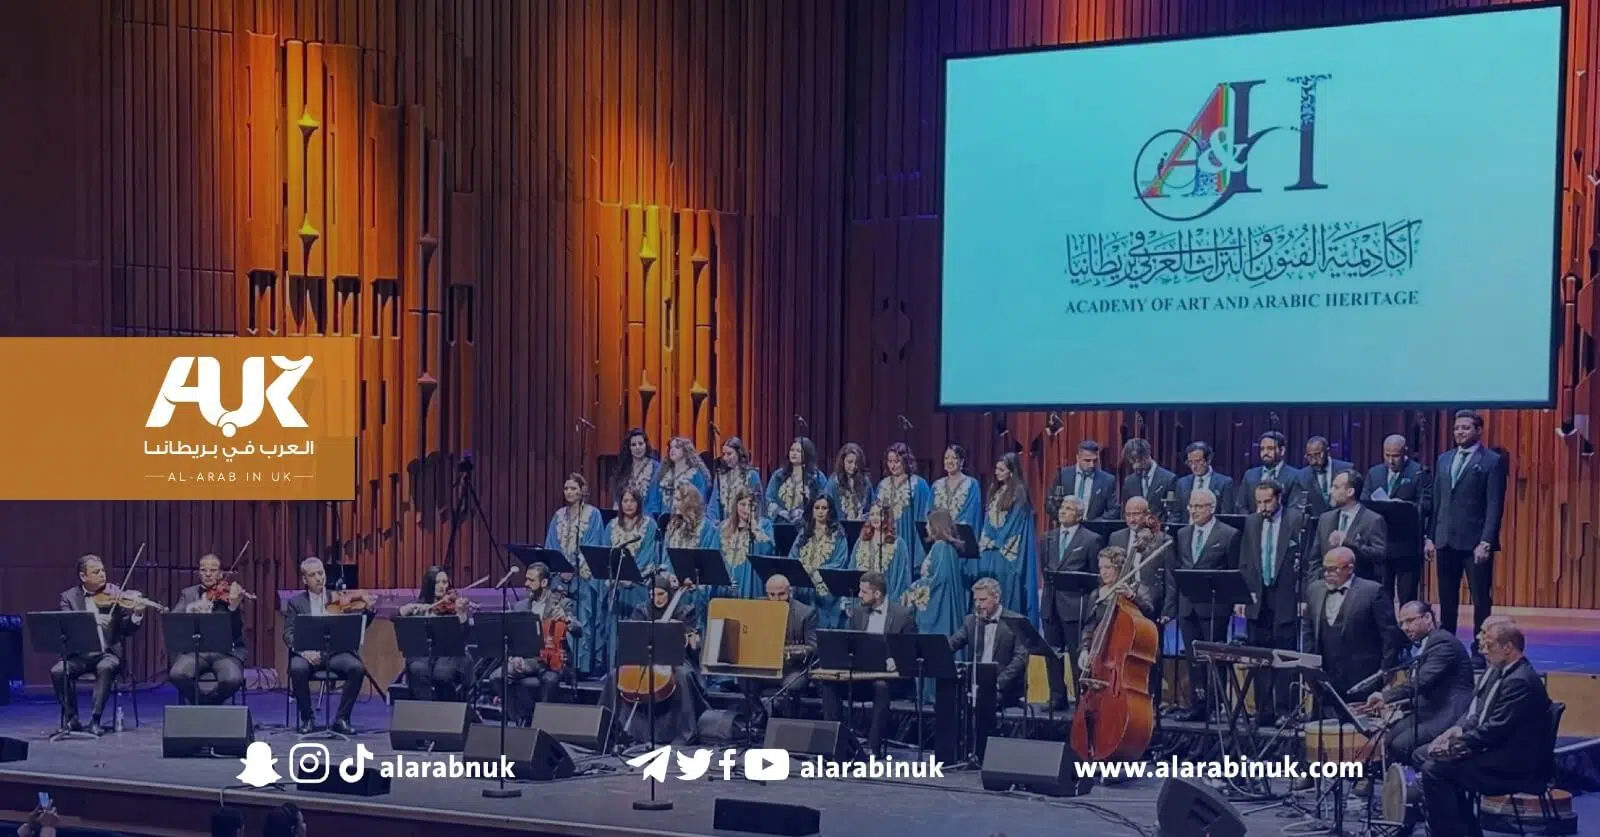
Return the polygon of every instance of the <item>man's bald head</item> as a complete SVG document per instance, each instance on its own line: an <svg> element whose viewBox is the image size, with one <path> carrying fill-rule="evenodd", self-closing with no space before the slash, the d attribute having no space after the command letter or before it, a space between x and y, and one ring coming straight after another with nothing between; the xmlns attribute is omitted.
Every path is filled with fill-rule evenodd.
<svg viewBox="0 0 1600 837"><path fill-rule="evenodd" d="M1398 471L1402 470L1406 462L1408 450L1408 441L1404 435L1395 434L1387 436L1384 440L1382 448L1383 455L1386 466L1392 471Z"/></svg>
<svg viewBox="0 0 1600 837"><path fill-rule="evenodd" d="M1349 582L1354 572L1355 556L1352 550L1343 546L1333 548L1325 554L1322 564L1324 581L1330 590L1338 588Z"/></svg>
<svg viewBox="0 0 1600 837"><path fill-rule="evenodd" d="M1141 496L1138 496L1128 499L1124 506L1124 518L1130 521L1141 520L1150 510L1150 506L1148 500Z"/></svg>
<svg viewBox="0 0 1600 837"><path fill-rule="evenodd" d="M786 577L776 574L769 577L766 582L765 587L767 598L776 601L789 601L791 586Z"/></svg>

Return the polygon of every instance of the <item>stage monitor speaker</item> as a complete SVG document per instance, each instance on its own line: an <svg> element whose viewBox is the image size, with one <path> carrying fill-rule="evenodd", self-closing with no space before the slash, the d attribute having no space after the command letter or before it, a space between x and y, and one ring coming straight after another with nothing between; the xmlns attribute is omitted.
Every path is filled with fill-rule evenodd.
<svg viewBox="0 0 1600 837"><path fill-rule="evenodd" d="M609 744L612 716L609 707L541 702L536 704L532 718L532 726L545 731L560 742L598 752L604 752Z"/></svg>
<svg viewBox="0 0 1600 837"><path fill-rule="evenodd" d="M769 718L765 733L763 747L771 749L783 749L790 752L820 756L837 761L850 759L857 750L852 736L839 722L773 718Z"/></svg>
<svg viewBox="0 0 1600 837"><path fill-rule="evenodd" d="M29 745L26 740L8 737L0 737L0 763L6 762L23 761L28 758Z"/></svg>
<svg viewBox="0 0 1600 837"><path fill-rule="evenodd" d="M343 777L340 769L329 764L331 768L324 781L313 783L298 783L294 786L296 791L304 791L361 797L370 797L388 795L391 789L391 779L382 775L380 770L372 768L363 768L357 780L351 781Z"/></svg>
<svg viewBox="0 0 1600 837"><path fill-rule="evenodd" d="M209 756L230 756L243 758L250 743L254 742L254 728L250 710L243 706L204 706L170 705L165 708L162 735L162 753L164 758L179 758Z"/></svg>
<svg viewBox="0 0 1600 837"><path fill-rule="evenodd" d="M1217 791L1201 783L1183 779L1167 779L1161 789L1157 800L1159 833L1164 837L1243 837L1246 833L1246 827L1236 809Z"/></svg>
<svg viewBox="0 0 1600 837"><path fill-rule="evenodd" d="M714 801L713 829L718 830L777 835L784 837L807 837L820 834L820 810L806 806L717 797Z"/></svg>
<svg viewBox="0 0 1600 837"><path fill-rule="evenodd" d="M1033 793L1051 796L1076 796L1088 792L1093 783L1079 780L1074 769L1076 759L1067 742L1005 738L990 736L986 740L981 772L981 784L986 790L1003 791L1016 787Z"/></svg>
<svg viewBox="0 0 1600 837"><path fill-rule="evenodd" d="M463 758L466 762L498 764L502 754L513 764L513 778L526 781L541 781L571 777L576 771L575 764L562 744L547 732L536 727L505 727L505 749L501 749L501 729L500 725L475 724L469 727Z"/></svg>
<svg viewBox="0 0 1600 837"><path fill-rule="evenodd" d="M470 718L470 705L465 703L429 701L396 700L392 706L390 740L394 750L420 750L434 752L460 752L464 749Z"/></svg>

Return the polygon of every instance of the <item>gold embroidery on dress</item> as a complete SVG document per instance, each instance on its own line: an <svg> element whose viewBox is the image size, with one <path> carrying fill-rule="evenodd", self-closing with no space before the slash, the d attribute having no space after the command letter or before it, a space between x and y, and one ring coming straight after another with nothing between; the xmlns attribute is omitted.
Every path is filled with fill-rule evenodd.
<svg viewBox="0 0 1600 837"><path fill-rule="evenodd" d="M880 481L878 493L880 498L891 511L896 524L904 513L910 502L912 493L912 480L908 477L897 483L896 477L887 477Z"/></svg>
<svg viewBox="0 0 1600 837"><path fill-rule="evenodd" d="M789 476L779 485L778 498L780 506L786 509L793 509L801 505L806 498L808 482L805 478L805 474L799 469L791 469Z"/></svg>
<svg viewBox="0 0 1600 837"><path fill-rule="evenodd" d="M856 544L855 553L853 561L855 569L864 572L886 573L893 554L893 550L889 550L889 557L885 557L884 544L879 538L875 537L870 541L863 539Z"/></svg>
<svg viewBox="0 0 1600 837"><path fill-rule="evenodd" d="M902 595L902 605L921 611L927 609L931 598L931 588L927 583L921 582L914 585Z"/></svg>
<svg viewBox="0 0 1600 837"><path fill-rule="evenodd" d="M570 514L571 506L563 506L557 513L557 524L558 540L562 554L577 565L579 577L586 579L592 578L591 572L579 549L581 542L589 521L590 515L586 513L590 508L586 505L581 508L585 513L576 519Z"/></svg>
<svg viewBox="0 0 1600 837"><path fill-rule="evenodd" d="M669 548L684 549L699 548L701 540L699 526L693 529L680 525L673 525L669 533L668 544Z"/></svg>
<svg viewBox="0 0 1600 837"><path fill-rule="evenodd" d="M948 511L954 516L958 515L966 501L975 480L965 475L955 477L945 477L937 481L934 487L932 508Z"/></svg>
<svg viewBox="0 0 1600 837"><path fill-rule="evenodd" d="M986 533L981 546L985 551L998 550L1007 561L1016 561L1020 556L1020 536L1012 536L1003 547L998 544ZM996 497L989 502L986 516L991 529L998 529L1004 525L1010 514L1009 510L1000 510Z"/></svg>
<svg viewBox="0 0 1600 837"><path fill-rule="evenodd" d="M740 489L746 487L748 481L745 470L725 472L718 482L718 494L723 513L731 516L736 495Z"/></svg>
<svg viewBox="0 0 1600 837"><path fill-rule="evenodd" d="M623 544L633 540L635 535L639 535L642 542L642 534L645 527L644 519L641 514L638 523L631 526L624 524L623 519L620 515L611 522L608 528L609 538L612 545ZM634 544L635 554L637 554L638 543ZM585 564L580 570L587 570L587 565Z"/></svg>
<svg viewBox="0 0 1600 837"><path fill-rule="evenodd" d="M752 539L750 530L737 529L731 535L723 537L723 551L724 559L729 568L735 568L746 563Z"/></svg>
<svg viewBox="0 0 1600 837"><path fill-rule="evenodd" d="M799 559L807 570L817 590L817 594L824 596L829 595L826 585L822 580L818 571L831 557L834 549L835 537L831 533L821 537L812 537L801 549Z"/></svg>
<svg viewBox="0 0 1600 837"><path fill-rule="evenodd" d="M837 493L837 498L841 516L845 519L852 520L861 519L864 515L862 496L854 490L846 488L840 488Z"/></svg>
<svg viewBox="0 0 1600 837"><path fill-rule="evenodd" d="M630 488L643 492L647 492L653 477L652 473L656 464L653 459L643 459L635 462L631 470L628 482Z"/></svg>

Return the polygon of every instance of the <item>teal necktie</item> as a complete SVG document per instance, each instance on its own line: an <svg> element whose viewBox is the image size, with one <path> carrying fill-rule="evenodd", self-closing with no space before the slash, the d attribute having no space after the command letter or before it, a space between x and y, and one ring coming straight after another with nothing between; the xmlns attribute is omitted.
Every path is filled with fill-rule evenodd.
<svg viewBox="0 0 1600 837"><path fill-rule="evenodd" d="M1194 535L1192 554L1193 558L1198 561L1202 551L1205 539L1204 529L1196 528Z"/></svg>
<svg viewBox="0 0 1600 837"><path fill-rule="evenodd" d="M1452 470L1452 488L1458 480L1468 460L1468 454L1466 450L1458 449L1455 461Z"/></svg>
<svg viewBox="0 0 1600 837"><path fill-rule="evenodd" d="M1276 519L1269 518L1263 521L1263 540L1261 560L1262 564L1262 573L1264 586L1272 586L1275 580L1276 560Z"/></svg>
<svg viewBox="0 0 1600 837"><path fill-rule="evenodd" d="M1391 472L1389 478L1387 492L1391 498L1396 490L1400 475L1399 472Z"/></svg>
<svg viewBox="0 0 1600 837"><path fill-rule="evenodd" d="M1340 516L1339 529L1340 532L1345 532L1347 531L1353 516L1351 513L1341 512Z"/></svg>

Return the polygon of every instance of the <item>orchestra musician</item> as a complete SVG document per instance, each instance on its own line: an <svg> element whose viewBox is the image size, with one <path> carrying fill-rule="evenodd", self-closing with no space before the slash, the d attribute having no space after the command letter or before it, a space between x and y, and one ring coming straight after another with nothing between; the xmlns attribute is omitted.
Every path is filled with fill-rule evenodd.
<svg viewBox="0 0 1600 837"><path fill-rule="evenodd" d="M1081 524L1085 505L1076 495L1070 495L1062 499L1057 509L1058 526L1047 532L1039 548L1046 572L1089 572L1091 560L1102 551L1101 537ZM1083 635L1081 622L1086 617L1083 594L1057 589L1045 598L1042 616L1043 637L1050 646L1066 655L1074 666L1074 682L1080 682L1082 668L1076 664ZM1061 654L1051 654L1046 656L1051 711L1065 710L1068 702L1064 681L1064 665Z"/></svg>
<svg viewBox="0 0 1600 837"><path fill-rule="evenodd" d="M772 701L763 713L781 717L792 716L794 705L809 685L810 666L815 659L817 644L818 616L817 609L793 599L790 582L785 576L774 574L765 581L766 600L788 603L788 615L785 634L783 680L775 685L768 681L741 677L737 682L740 691L765 705L769 694L775 693L784 696L784 702ZM764 724L764 716L752 720L752 725L758 727ZM820 506L825 497L817 501Z"/></svg>
<svg viewBox="0 0 1600 837"><path fill-rule="evenodd" d="M1383 443L1383 464L1375 466L1368 472L1362 490L1361 501L1392 500L1409 502L1418 505L1423 512L1431 511L1432 478L1425 478L1422 466L1409 456L1406 436L1396 434L1386 437ZM1401 602L1416 600L1419 592L1422 556L1418 544L1401 540L1389 542L1382 582L1393 598L1396 594Z"/></svg>
<svg viewBox="0 0 1600 837"><path fill-rule="evenodd" d="M1330 486L1330 503L1332 507L1318 518L1315 540L1318 554L1325 554L1334 547L1348 546L1356 556L1356 575L1379 582L1387 574L1388 526L1383 516L1360 503L1364 480L1358 472L1348 469L1335 473Z"/></svg>
<svg viewBox="0 0 1600 837"><path fill-rule="evenodd" d="M1125 578L1131 567L1126 551L1118 547L1107 547L1097 552L1096 563L1100 584L1096 592L1090 594L1092 604L1085 614L1082 627L1084 637L1092 637L1099 624L1115 606L1118 595L1126 593L1143 612L1150 607L1150 594L1147 586L1135 579ZM1079 651L1077 663L1080 670L1087 671L1091 668L1090 649L1086 647Z"/></svg>
<svg viewBox="0 0 1600 837"><path fill-rule="evenodd" d="M1314 572L1320 571L1320 565L1307 561L1295 575L1297 550L1303 561L1305 520L1299 509L1284 508L1284 488L1274 480L1264 480L1255 487L1256 512L1246 519L1238 565L1252 596L1250 603L1235 605L1235 612L1245 618L1250 646L1298 651L1300 618L1306 613L1303 594ZM1261 726L1272 726L1279 715L1289 716L1293 709L1292 678L1279 676L1269 667L1251 670L1255 690L1257 722Z"/></svg>
<svg viewBox="0 0 1600 837"><path fill-rule="evenodd" d="M465 657L410 657L405 660L406 679L414 700L432 700L457 701L470 664ZM465 624L470 618L470 602L456 595L448 573L438 566L433 566L424 571L417 600L400 607L399 615L403 617L455 616Z"/></svg>
<svg viewBox="0 0 1600 837"><path fill-rule="evenodd" d="M1237 513L1247 515L1254 512L1255 488L1262 482L1270 480L1282 486L1285 495L1283 502L1287 508L1300 508L1305 502L1300 495L1298 470L1286 464L1287 448L1287 438L1280 432L1274 430L1263 433L1258 440L1258 456L1261 464L1247 470L1241 482L1240 490L1236 493Z"/></svg>
<svg viewBox="0 0 1600 837"><path fill-rule="evenodd" d="M973 645L973 662L977 664L994 664L997 668L995 687L997 710L1020 703L1025 692L1028 650L1003 621L1002 617L1019 615L1001 608L1001 592L999 582L985 576L972 585L973 610L966 617L963 625L949 637L949 645L953 652ZM976 736L979 752L994 723L994 715L980 712Z"/></svg>
<svg viewBox="0 0 1600 837"><path fill-rule="evenodd" d="M1332 487L1333 479L1341 472L1353 470L1353 463L1330 457L1328 440L1320 436L1313 436L1306 441L1304 450L1306 467L1299 472L1298 497L1308 510L1308 514L1315 518L1319 518L1333 508Z"/></svg>
<svg viewBox="0 0 1600 837"><path fill-rule="evenodd" d="M1431 607L1419 601L1410 601L1400 608L1400 627L1410 641L1417 645L1406 681L1370 696L1361 708L1365 714L1380 715L1387 706L1406 700L1410 704L1406 714L1391 725L1385 735L1385 751L1390 761L1411 764L1414 752L1421 744L1432 741L1462 717L1471 703L1474 689L1471 659L1458 638L1437 627Z"/></svg>
<svg viewBox="0 0 1600 837"><path fill-rule="evenodd" d="M511 657L504 670L511 678L510 698L512 705L507 707L508 715L521 723L528 722L537 703L555 701L564 670L551 667L548 659ZM551 570L545 564L536 562L528 566L523 575L527 597L516 601L510 611L532 613L542 626L549 620L561 620L566 624L566 635L575 640L583 635L583 624L572 612L571 603L552 587ZM491 673L491 681L498 676Z"/></svg>
<svg viewBox="0 0 1600 837"><path fill-rule="evenodd" d="M288 599L284 609L285 624L283 640L290 651L289 670L292 690L299 718L298 732L309 735L316 727L309 685L312 673L322 671L342 681L336 719L330 727L334 732L344 735L355 735L350 717L364 681L366 670L361 658L353 652L336 652L327 660L318 651L294 652L295 624L297 616L322 616L344 613L343 594L337 595L327 589L325 567L320 559L311 556L299 564L303 589ZM364 610L358 607L351 612Z"/></svg>
<svg viewBox="0 0 1600 837"><path fill-rule="evenodd" d="M1166 532L1159 518L1151 512L1150 504L1142 497L1132 497L1124 505L1122 513L1127 526L1111 534L1106 545L1121 548L1128 554L1129 566L1139 565L1143 557L1161 551L1173 539ZM1162 626L1169 620L1165 614L1166 597L1177 595L1175 589L1170 589L1166 561L1162 557L1143 563L1139 581L1148 592L1151 609L1144 614Z"/></svg>
<svg viewBox="0 0 1600 837"><path fill-rule="evenodd" d="M1432 835L1482 834L1478 818L1474 814L1468 793L1494 792L1502 785L1548 778L1553 767L1554 731L1550 711L1550 700L1540 675L1525 656L1525 636L1513 623L1500 623L1485 627L1481 650L1490 665L1466 712L1451 727L1413 754L1420 767L1427 824Z"/></svg>
<svg viewBox="0 0 1600 837"><path fill-rule="evenodd" d="M123 641L138 630L143 620L146 603L141 596L123 600L117 587L108 583L103 562L97 555L85 554L77 560L79 584L60 593L58 609L62 611L90 612L96 615L101 647L100 652L72 655L52 665L51 674L56 696L63 710L63 731L87 731L97 735L111 731L101 723L104 708L116 676L123 666ZM90 723L87 730L80 724L76 686L77 678L88 671L95 674Z"/></svg>
<svg viewBox="0 0 1600 837"><path fill-rule="evenodd" d="M1322 562L1323 578L1311 584L1307 596L1307 611L1313 651L1321 655L1324 669L1339 694L1364 700L1372 687L1354 688L1370 675L1395 665L1402 640L1395 618L1393 606L1379 582L1356 577L1354 573L1355 555L1349 548L1341 546L1328 551Z"/></svg>
<svg viewBox="0 0 1600 837"><path fill-rule="evenodd" d="M652 579L650 599L634 609L631 621L678 622L685 626L685 659L673 666L672 693L665 703L657 707L657 733L671 736L670 743L679 747L691 744L698 738L698 718L707 705L697 671L701 637L695 629L701 620L691 599L692 583L679 587L674 577L664 571ZM631 739L642 742L651 741L649 705L637 705L638 711L618 711L613 717ZM606 675L602 688L601 706L616 707L619 695L615 670Z"/></svg>
<svg viewBox="0 0 1600 837"><path fill-rule="evenodd" d="M1082 520L1101 520L1113 517L1119 507L1117 483L1114 476L1100 468L1101 446L1095 440L1083 440L1078 444L1075 464L1060 468L1048 495L1049 514L1055 515L1062 500L1068 496L1076 497L1083 505Z"/></svg>
<svg viewBox="0 0 1600 837"><path fill-rule="evenodd" d="M191 704L224 704L245 685L244 664L247 658L243 619L240 607L247 593L238 583L227 578L222 569L219 556L209 553L201 557L198 564L199 583L183 589L173 610L189 613L225 612L230 614L232 645L229 653L204 652L178 655L172 662L169 672L169 679L184 701ZM215 689L207 695L198 690L198 677L208 671L215 677Z"/></svg>
<svg viewBox="0 0 1600 837"><path fill-rule="evenodd" d="M1457 448L1440 456L1436 464L1431 500L1430 537L1425 540L1424 551L1429 560L1437 559L1441 628L1454 633L1458 620L1460 579L1465 572L1473 604L1475 632L1492 611L1494 552L1499 549L1499 533L1503 511L1508 462L1498 451L1480 445L1484 419L1473 410L1457 411L1452 431Z"/></svg>
<svg viewBox="0 0 1600 837"><path fill-rule="evenodd" d="M1197 489L1191 493L1188 509L1191 522L1178 531L1173 548L1164 555L1169 579L1177 570L1230 570L1239 567L1239 533L1237 529L1216 519L1217 497L1211 490ZM1165 614L1169 620L1177 620L1190 653L1190 683L1192 700L1186 719L1193 721L1203 720L1209 716L1209 698L1222 696L1207 694L1207 678L1194 658L1194 646L1197 641L1222 642L1227 640L1227 611L1224 606L1214 606L1211 602L1191 599L1178 592L1165 597Z"/></svg>
<svg viewBox="0 0 1600 837"><path fill-rule="evenodd" d="M823 691L823 716L825 720L838 721L843 717L842 704L844 700L863 700L869 694L872 701L871 725L868 736L868 748L873 754L881 751L882 734L889 718L890 703L897 693L909 694L910 681L904 678L896 678L844 683L827 683ZM859 582L859 603L850 614L848 630L879 634L912 634L918 632L914 615L906 608L890 603L887 598L887 581L880 572L870 571L863 574ZM895 671L895 662L890 658L888 665L890 671Z"/></svg>
<svg viewBox="0 0 1600 837"><path fill-rule="evenodd" d="M1133 438L1124 443L1122 459L1129 467L1129 473L1122 483L1121 496L1126 499L1141 497L1147 500L1150 506L1163 521L1181 513L1174 507L1176 502L1177 478L1175 473L1154 462L1152 447L1147 439Z"/></svg>

